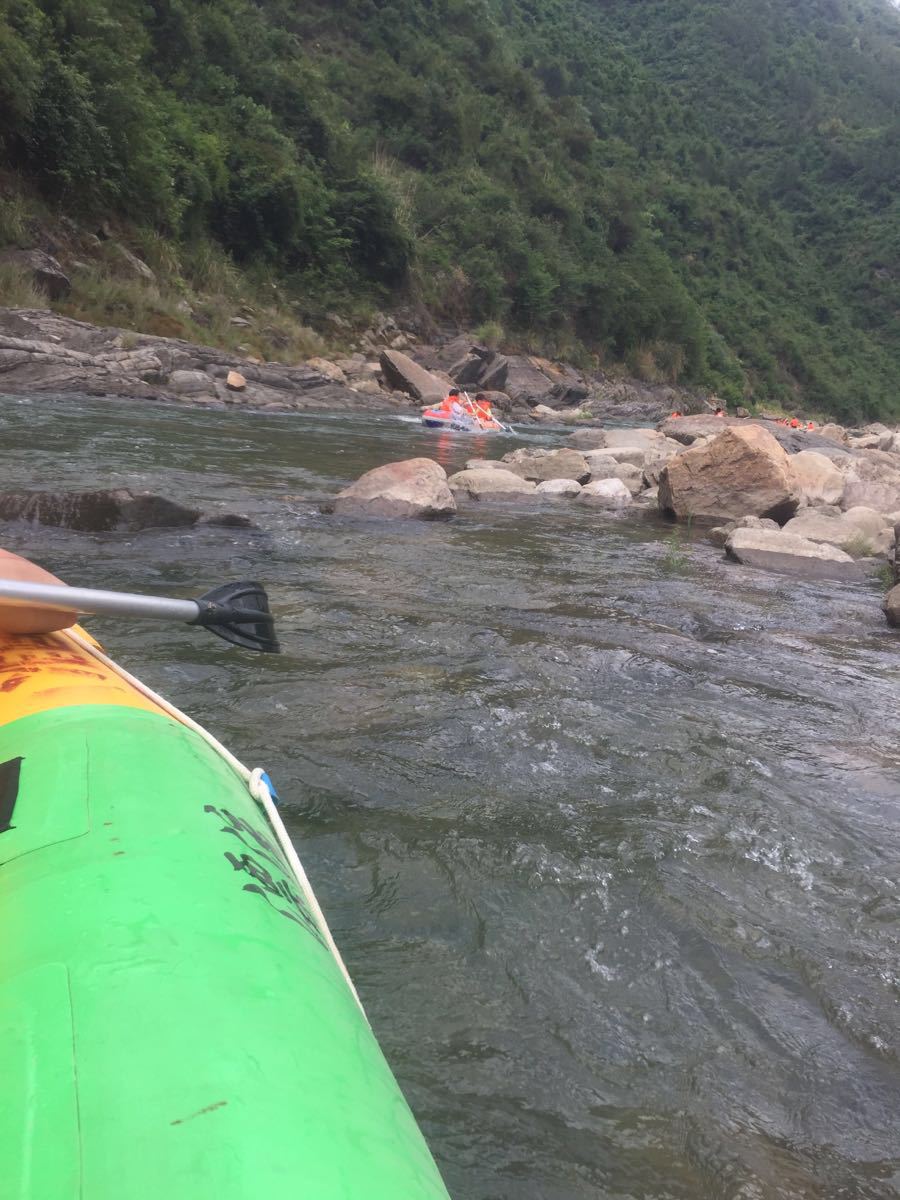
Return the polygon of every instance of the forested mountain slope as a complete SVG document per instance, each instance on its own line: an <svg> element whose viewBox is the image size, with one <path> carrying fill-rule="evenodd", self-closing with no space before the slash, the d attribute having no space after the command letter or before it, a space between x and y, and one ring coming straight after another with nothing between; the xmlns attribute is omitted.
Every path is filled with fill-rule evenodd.
<svg viewBox="0 0 900 1200"><path fill-rule="evenodd" d="M17 186L76 217L114 212L164 236L185 265L209 245L223 246L243 269L274 274L312 314L366 298L389 304L414 296L441 317L468 323L490 320L563 354L588 350L640 373L714 387L727 397L806 404L841 415L900 413L900 200L900 16L883 0L338 0L3 0L0 10L0 139L7 208ZM0 204L0 240L22 237Z"/></svg>

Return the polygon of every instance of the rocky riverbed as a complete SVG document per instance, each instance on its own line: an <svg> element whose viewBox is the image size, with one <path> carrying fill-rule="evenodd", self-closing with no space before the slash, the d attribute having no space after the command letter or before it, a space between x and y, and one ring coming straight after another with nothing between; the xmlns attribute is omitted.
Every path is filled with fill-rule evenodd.
<svg viewBox="0 0 900 1200"><path fill-rule="evenodd" d="M824 432L792 429L773 422L708 418L670 418L658 428L578 430L564 448L518 448L497 459L477 458L448 476L442 466L427 457L393 463L371 470L326 505L327 511L384 519L453 517L465 504L534 498L534 502L567 503L619 513L655 510L675 521L708 525L710 540L738 562L753 567L820 578L858 579L879 569L897 585L897 542L900 537L900 433L875 425L855 435L833 424ZM900 624L900 587L894 585L883 602L889 623Z"/></svg>

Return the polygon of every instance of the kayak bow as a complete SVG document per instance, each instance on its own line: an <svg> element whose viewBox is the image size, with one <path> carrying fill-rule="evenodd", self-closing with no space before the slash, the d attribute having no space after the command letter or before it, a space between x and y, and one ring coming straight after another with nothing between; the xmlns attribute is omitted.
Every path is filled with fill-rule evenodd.
<svg viewBox="0 0 900 1200"><path fill-rule="evenodd" d="M0 1071L5 1097L0 1109L0 1178L15 1200L233 1200L291 1196L322 1200L448 1200L433 1160L330 947L328 934L299 886L273 830L238 774L202 737L65 631L33 635L0 634Z"/></svg>

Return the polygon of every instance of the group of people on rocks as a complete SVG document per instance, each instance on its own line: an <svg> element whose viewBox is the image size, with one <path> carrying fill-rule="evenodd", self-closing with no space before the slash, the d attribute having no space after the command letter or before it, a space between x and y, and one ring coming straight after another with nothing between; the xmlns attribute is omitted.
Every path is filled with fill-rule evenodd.
<svg viewBox="0 0 900 1200"><path fill-rule="evenodd" d="M790 418L775 418L775 423L794 429L801 429L809 431L815 431L815 425L813 421L805 422L795 416ZM723 406L720 405L716 407L713 416L723 418L727 415L726 414ZM681 411L675 410L670 414L670 418L679 418L684 415Z"/></svg>

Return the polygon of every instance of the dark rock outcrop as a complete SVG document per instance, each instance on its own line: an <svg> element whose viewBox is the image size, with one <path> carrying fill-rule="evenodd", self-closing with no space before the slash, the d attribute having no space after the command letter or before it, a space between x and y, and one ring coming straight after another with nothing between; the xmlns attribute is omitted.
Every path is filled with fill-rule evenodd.
<svg viewBox="0 0 900 1200"><path fill-rule="evenodd" d="M83 532L106 532L119 529L134 531L150 528L190 527L202 516L199 510L187 508L161 496L151 493L133 493L127 489L103 489L93 491L71 492L36 491L9 491L0 493L0 520L21 520Z"/></svg>

